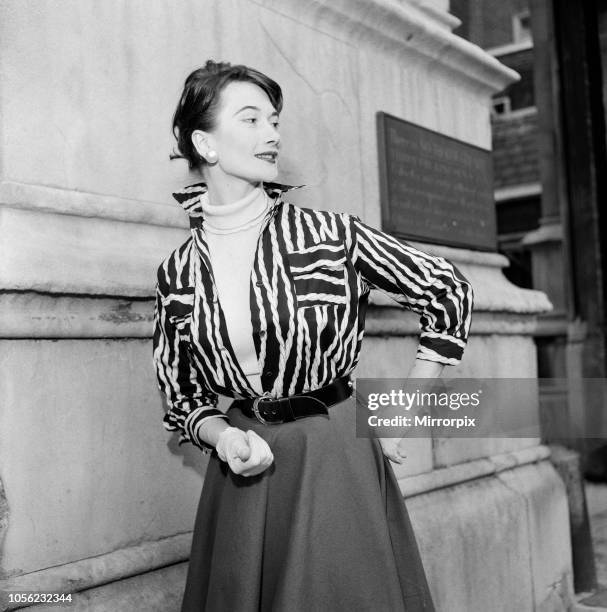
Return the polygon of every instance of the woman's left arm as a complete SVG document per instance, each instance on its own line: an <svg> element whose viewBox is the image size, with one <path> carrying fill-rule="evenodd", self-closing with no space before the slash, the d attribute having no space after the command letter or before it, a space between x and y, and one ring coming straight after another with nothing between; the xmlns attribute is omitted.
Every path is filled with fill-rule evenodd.
<svg viewBox="0 0 607 612"><path fill-rule="evenodd" d="M424 378L436 378L440 376L445 366L438 362L416 359L412 367L409 372L408 377L409 379Z"/></svg>
<svg viewBox="0 0 607 612"><path fill-rule="evenodd" d="M364 224L358 217L348 215L347 243L355 268L367 284L383 291L402 305L420 315L420 340L415 361L408 374L408 379L440 377L445 365L456 365L460 361L468 339L473 303L472 286L456 267L444 258L427 254L381 231ZM383 452L392 461L402 463L405 456L404 439L392 438L379 438Z"/></svg>
<svg viewBox="0 0 607 612"><path fill-rule="evenodd" d="M404 307L420 315L420 340L416 356L418 361L428 361L446 365L456 365L460 362L468 338L473 302L472 286L459 270L451 263L442 257L428 254L379 230L365 224L357 216L345 215L347 222L346 244L356 270L367 284L384 292ZM420 375L428 366L416 365L409 376L426 377Z"/></svg>
<svg viewBox="0 0 607 612"><path fill-rule="evenodd" d="M378 438L380 444L384 455L392 461L396 463L402 464L407 456L407 437L396 438ZM416 359L408 375L407 379L436 378L440 376L445 366L438 362Z"/></svg>

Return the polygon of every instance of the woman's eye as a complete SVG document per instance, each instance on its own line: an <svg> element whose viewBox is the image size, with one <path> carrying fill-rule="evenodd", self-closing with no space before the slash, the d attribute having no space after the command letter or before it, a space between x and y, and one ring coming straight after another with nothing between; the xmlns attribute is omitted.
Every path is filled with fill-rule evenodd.
<svg viewBox="0 0 607 612"><path fill-rule="evenodd" d="M258 118L253 117L251 118L245 118L244 120L245 122L256 123L257 119Z"/></svg>

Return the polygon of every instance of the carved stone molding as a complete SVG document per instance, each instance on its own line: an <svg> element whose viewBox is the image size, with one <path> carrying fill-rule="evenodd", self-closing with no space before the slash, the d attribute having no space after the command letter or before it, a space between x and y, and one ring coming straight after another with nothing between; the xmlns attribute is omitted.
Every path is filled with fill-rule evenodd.
<svg viewBox="0 0 607 612"><path fill-rule="evenodd" d="M188 223L182 209L174 202L170 205L135 200L119 197L10 181L0 181L0 207L4 206L22 210L71 215L90 218L96 218L164 227L187 228Z"/></svg>
<svg viewBox="0 0 607 612"><path fill-rule="evenodd" d="M477 46L451 33L445 26L456 24L447 14L434 7L409 0L397 2L392 0L291 0L251 0L277 13L285 14L317 29L343 32L349 40L368 39L376 46L385 48L390 51L420 58L444 66L450 73L474 83L478 89L488 94L498 92L519 78L518 74L490 56Z"/></svg>

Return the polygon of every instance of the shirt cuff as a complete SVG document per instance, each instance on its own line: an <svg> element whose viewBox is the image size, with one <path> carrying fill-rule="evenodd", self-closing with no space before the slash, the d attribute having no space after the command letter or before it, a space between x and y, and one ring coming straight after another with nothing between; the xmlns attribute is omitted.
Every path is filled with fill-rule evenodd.
<svg viewBox="0 0 607 612"><path fill-rule="evenodd" d="M462 358L466 342L460 339L447 334L442 334L434 332L422 332L416 357L418 359L437 362L446 365L455 365L459 364Z"/></svg>
<svg viewBox="0 0 607 612"><path fill-rule="evenodd" d="M215 448L203 440L200 435L200 429L203 423L212 418L221 418L225 420L229 423L228 417L222 412L216 408L200 407L193 410L186 418L184 424L184 432L187 439L182 441L189 441L205 452L211 452ZM182 442L180 438L180 445Z"/></svg>

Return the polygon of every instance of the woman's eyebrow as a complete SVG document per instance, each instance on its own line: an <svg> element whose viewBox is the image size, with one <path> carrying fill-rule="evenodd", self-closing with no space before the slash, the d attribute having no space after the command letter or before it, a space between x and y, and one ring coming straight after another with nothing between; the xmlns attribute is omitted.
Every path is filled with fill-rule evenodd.
<svg viewBox="0 0 607 612"><path fill-rule="evenodd" d="M254 110L260 112L262 112L260 108L252 105L248 105L241 108L233 114L236 115L245 110ZM268 116L272 117L273 116L277 116L279 115L277 111L275 110Z"/></svg>

